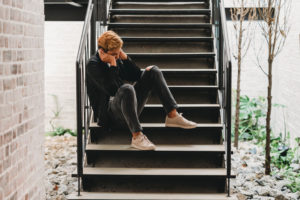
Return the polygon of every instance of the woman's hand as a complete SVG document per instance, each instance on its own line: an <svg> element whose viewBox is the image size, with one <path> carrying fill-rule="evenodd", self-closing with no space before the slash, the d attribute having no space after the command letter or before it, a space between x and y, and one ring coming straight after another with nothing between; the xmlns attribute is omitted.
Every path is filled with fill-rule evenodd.
<svg viewBox="0 0 300 200"><path fill-rule="evenodd" d="M121 49L120 48L120 52L119 56L122 60L126 60L127 58L127 54Z"/></svg>
<svg viewBox="0 0 300 200"><path fill-rule="evenodd" d="M113 66L116 66L116 61L115 57L109 54L104 52L103 49L100 49L100 58L103 62L108 63Z"/></svg>

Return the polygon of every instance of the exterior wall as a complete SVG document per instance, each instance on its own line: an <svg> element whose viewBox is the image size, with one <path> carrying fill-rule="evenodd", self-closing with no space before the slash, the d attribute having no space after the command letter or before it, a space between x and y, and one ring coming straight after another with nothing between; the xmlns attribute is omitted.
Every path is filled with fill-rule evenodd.
<svg viewBox="0 0 300 200"><path fill-rule="evenodd" d="M40 200L45 199L44 178L44 158L43 154L44 130L44 43L44 5L42 0L0 0L0 199L7 200Z"/></svg>
<svg viewBox="0 0 300 200"><path fill-rule="evenodd" d="M273 101L287 106L284 110L280 109L275 109L272 118L272 123L274 128L277 133L281 132L284 133L284 120L286 121L285 125L287 130L291 132L291 138L300 137L300 109L299 105L300 99L300 35L300 11L299 13L300 5L300 1L294 0L291 7L290 22L291 28L286 41L285 47L275 60L274 71L274 79ZM291 142L295 142L293 138Z"/></svg>
<svg viewBox="0 0 300 200"><path fill-rule="evenodd" d="M299 128L300 130L300 107L298 106L300 97L300 82L298 77L300 74L299 62L300 64L300 21L299 23L300 13L296 11L300 9L300 1L292 1L290 20L291 29L288 35L285 46L274 62L273 71L272 103L282 104L287 106L285 109L273 107L272 111L271 122L274 133L278 135L280 132L284 133L284 126L286 126L286 130L291 132L291 141L292 145L295 145L293 138L300 137ZM241 95L247 94L249 97L267 96L267 87L268 83L267 78L255 63L255 54L253 46L257 49L262 41L262 37L259 32L259 27L255 26L252 29L256 29L254 37L255 37L255 41L249 49L247 56L244 59L242 69ZM233 29L232 22L228 21L228 26L230 43L233 44L236 38L232 35ZM233 89L236 89L237 66L234 62L232 78ZM232 0L225 0L225 7L229 7L232 6ZM268 69L266 63L264 63L264 69ZM262 54L267 57L267 52Z"/></svg>
<svg viewBox="0 0 300 200"><path fill-rule="evenodd" d="M53 113L56 109L56 104L52 95L56 95L59 103L59 107L62 108L59 117L54 122L56 126L60 125L66 128L76 129L76 82L75 65L78 48L83 24L83 22L47 22L45 24L45 94L46 98L45 105L45 130L51 130L51 126L49 122L54 115Z"/></svg>

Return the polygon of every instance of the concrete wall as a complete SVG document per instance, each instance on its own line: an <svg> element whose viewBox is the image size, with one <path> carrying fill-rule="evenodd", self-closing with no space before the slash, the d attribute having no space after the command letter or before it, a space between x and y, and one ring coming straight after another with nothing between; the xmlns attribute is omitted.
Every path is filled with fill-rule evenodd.
<svg viewBox="0 0 300 200"><path fill-rule="evenodd" d="M75 129L76 125L76 87L75 64L83 23L83 22L47 22L45 24L45 97L46 95L45 104L45 126L46 131L51 130L51 126L49 122L54 115L52 111L56 111L56 104L52 95L56 95L61 111L58 119L54 120L55 127L60 125L66 128Z"/></svg>
<svg viewBox="0 0 300 200"><path fill-rule="evenodd" d="M0 0L0 200L40 200L45 199L44 178L44 158L43 154L44 128L44 22L44 2L40 0Z"/></svg>

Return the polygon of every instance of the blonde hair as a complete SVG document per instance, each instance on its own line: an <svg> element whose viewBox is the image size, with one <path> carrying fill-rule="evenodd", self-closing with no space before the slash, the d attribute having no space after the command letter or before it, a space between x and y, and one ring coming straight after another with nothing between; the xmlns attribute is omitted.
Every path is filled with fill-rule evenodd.
<svg viewBox="0 0 300 200"><path fill-rule="evenodd" d="M105 51L113 50L115 49L122 48L123 44L123 41L118 34L113 31L110 30L105 32L98 38L98 49L102 47Z"/></svg>

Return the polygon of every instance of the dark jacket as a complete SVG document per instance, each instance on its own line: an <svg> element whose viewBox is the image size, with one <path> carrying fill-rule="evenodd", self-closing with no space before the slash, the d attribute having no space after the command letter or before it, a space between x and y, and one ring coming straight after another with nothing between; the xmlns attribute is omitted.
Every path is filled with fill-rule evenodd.
<svg viewBox="0 0 300 200"><path fill-rule="evenodd" d="M103 127L108 128L109 124L107 112L110 96L114 96L120 86L124 84L124 80L132 83L140 79L142 72L140 68L135 64L128 55L126 60L117 59L117 67L111 66L101 60L98 51L89 59L86 68L86 76L87 92L94 114L97 118L97 124Z"/></svg>

